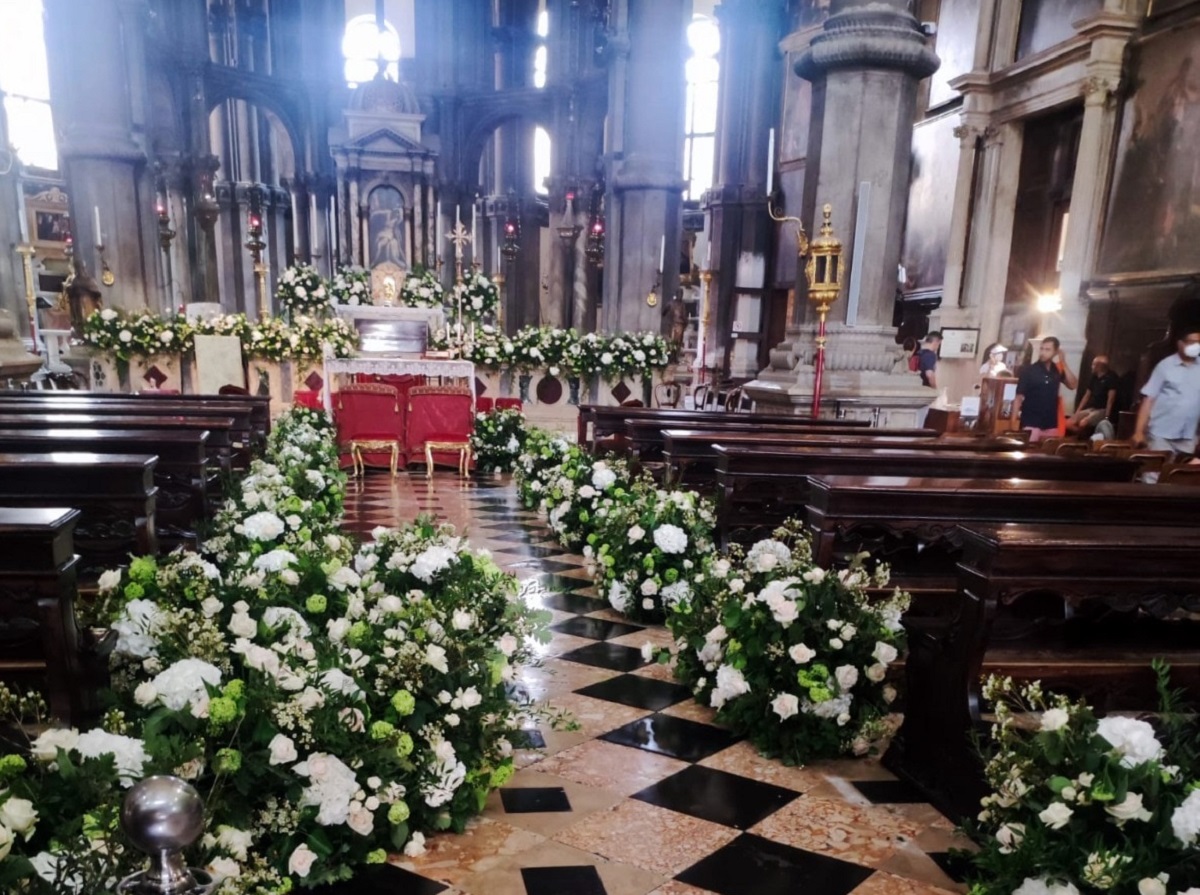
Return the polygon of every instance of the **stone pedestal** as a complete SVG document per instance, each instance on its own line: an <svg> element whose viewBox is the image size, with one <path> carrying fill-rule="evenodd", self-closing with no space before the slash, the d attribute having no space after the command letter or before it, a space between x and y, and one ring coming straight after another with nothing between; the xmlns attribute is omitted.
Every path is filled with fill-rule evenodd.
<svg viewBox="0 0 1200 895"><path fill-rule="evenodd" d="M24 382L42 366L42 358L27 351L17 333L16 322L12 313L6 309L0 309L0 386L5 386L10 380L14 383Z"/></svg>

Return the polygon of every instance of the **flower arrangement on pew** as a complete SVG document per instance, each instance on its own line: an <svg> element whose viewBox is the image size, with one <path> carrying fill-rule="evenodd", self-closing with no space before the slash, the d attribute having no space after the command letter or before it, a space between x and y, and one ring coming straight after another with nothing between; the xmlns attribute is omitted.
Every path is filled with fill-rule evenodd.
<svg viewBox="0 0 1200 895"><path fill-rule="evenodd" d="M404 279L399 292L399 304L406 307L417 307L440 308L445 304L445 290L434 271L416 266Z"/></svg>
<svg viewBox="0 0 1200 895"><path fill-rule="evenodd" d="M293 318L299 315L322 316L330 309L330 296L329 289L323 277L310 264L298 263L290 266L283 271L278 280L275 297L281 310L286 312L288 316Z"/></svg>
<svg viewBox="0 0 1200 895"><path fill-rule="evenodd" d="M545 485L538 508L546 513L549 526L563 545L574 550L584 549L586 558L593 559L595 555L591 546L587 544L588 536L598 528L621 501L629 497L627 486L630 476L627 464L619 459L597 460L578 445L570 445L560 461L556 475Z"/></svg>
<svg viewBox="0 0 1200 895"><path fill-rule="evenodd" d="M1162 707L1158 726L1130 717L1097 717L1087 704L1046 693L1037 682L1018 687L1010 678L991 677L985 685L985 697L994 704L995 722L991 731L992 748L985 772L993 793L984 799L978 822L970 831L983 848L972 856L975 895L1078 895L1085 892L1108 892L1117 895L1195 895L1200 891L1200 757L1196 747L1198 727L1195 715L1183 711L1179 694L1170 689L1168 668L1156 663Z"/></svg>
<svg viewBox="0 0 1200 895"><path fill-rule="evenodd" d="M885 680L888 667L905 647L899 620L909 598L898 592L886 601L869 600L864 588L886 586L888 571L882 566L869 575L859 564L835 573L812 565L810 546L800 523L789 522L768 539L754 544L747 552L735 546L727 557L709 557L688 581L685 594L673 602L666 622L676 640L671 650L660 653L660 661L676 660L676 676L690 685L701 703L718 709L717 718L748 738L763 752L793 765L844 754L865 755L888 730L885 718L896 692Z"/></svg>
<svg viewBox="0 0 1200 895"><path fill-rule="evenodd" d="M123 845L116 820L122 789L146 774L172 772L192 781L207 801L208 833L193 857L224 879L223 894L267 895L350 877L364 863L384 863L389 851L422 852L425 832L459 829L513 773L512 754L533 707L511 701L505 689L537 639L546 640L546 613L535 613L518 597L515 581L451 530L423 519L399 531L376 530L361 548L340 532L342 476L328 419L310 411L294 411L275 425L268 449L224 506L204 556L178 552L164 559L137 558L126 571L106 573L100 586L123 606L113 626L119 635L112 694L117 706L94 731L47 729L32 745L30 757L0 756L0 890L111 892L116 880L141 864ZM29 712L30 705L0 693L0 711Z"/></svg>
<svg viewBox="0 0 1200 895"><path fill-rule="evenodd" d="M336 305L359 306L372 304L372 300L370 284L370 272L363 268L354 266L340 266L329 284L329 293L332 303Z"/></svg>
<svg viewBox="0 0 1200 895"><path fill-rule="evenodd" d="M519 498L527 508L546 510L541 502L545 492L547 482L561 464L570 446L566 438L539 428L532 428L526 432L524 448L518 458L514 473Z"/></svg>
<svg viewBox="0 0 1200 895"><path fill-rule="evenodd" d="M471 448L476 460L477 468L482 472L512 472L523 449L526 430L522 411L509 408L476 413L471 440Z"/></svg>

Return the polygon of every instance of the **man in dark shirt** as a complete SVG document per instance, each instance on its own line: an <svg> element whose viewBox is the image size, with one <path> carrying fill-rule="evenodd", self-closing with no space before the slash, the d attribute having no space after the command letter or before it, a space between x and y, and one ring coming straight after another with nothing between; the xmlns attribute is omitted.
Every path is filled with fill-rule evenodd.
<svg viewBox="0 0 1200 895"><path fill-rule="evenodd" d="M1066 366L1058 338L1051 336L1043 338L1040 346L1038 360L1022 371L1017 384L1017 395L1013 405L1013 415L1019 419L1020 427L1031 431L1030 442L1037 442L1045 438L1064 435L1059 420L1059 389L1064 382L1071 390L1077 387L1077 378Z"/></svg>
<svg viewBox="0 0 1200 895"><path fill-rule="evenodd" d="M1107 356L1102 355L1095 357L1091 365L1092 377L1075 413L1067 422L1067 432L1074 432L1095 427L1104 419L1111 419L1117 395L1118 377L1110 370Z"/></svg>
<svg viewBox="0 0 1200 895"><path fill-rule="evenodd" d="M938 361L938 350L942 341L940 332L934 331L925 336L922 347L918 354L918 369L923 385L935 388L937 387L936 372Z"/></svg>

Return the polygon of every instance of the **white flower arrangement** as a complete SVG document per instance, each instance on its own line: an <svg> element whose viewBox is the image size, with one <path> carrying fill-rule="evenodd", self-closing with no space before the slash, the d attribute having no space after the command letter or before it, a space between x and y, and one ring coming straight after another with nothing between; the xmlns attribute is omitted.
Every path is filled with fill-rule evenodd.
<svg viewBox="0 0 1200 895"><path fill-rule="evenodd" d="M372 304L372 298L370 284L370 272L362 268L351 266L343 266L338 269L329 285L329 293L331 301L336 305L357 306L363 306Z"/></svg>
<svg viewBox="0 0 1200 895"><path fill-rule="evenodd" d="M399 303L406 307L420 307L439 308L445 304L445 290L435 273L427 269L417 267L404 278L399 294Z"/></svg>
<svg viewBox="0 0 1200 895"><path fill-rule="evenodd" d="M302 315L311 316L324 316L330 308L331 299L328 285L315 268L308 264L298 263L290 266L283 271L278 280L275 295L278 306L291 317Z"/></svg>

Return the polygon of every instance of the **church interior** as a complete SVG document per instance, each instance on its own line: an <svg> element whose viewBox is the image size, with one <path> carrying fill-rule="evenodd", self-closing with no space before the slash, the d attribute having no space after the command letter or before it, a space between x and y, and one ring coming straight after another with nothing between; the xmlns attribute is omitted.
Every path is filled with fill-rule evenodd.
<svg viewBox="0 0 1200 895"><path fill-rule="evenodd" d="M1193 503L1200 477L1200 179L1200 0L0 0L0 891L33 895L343 895L1200 895L1200 533Z"/></svg>

